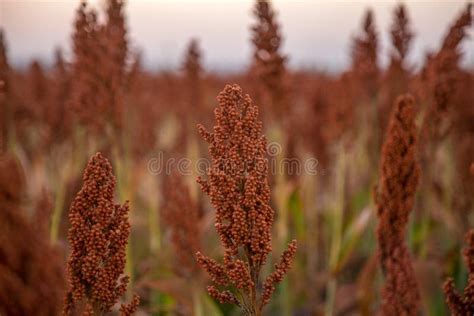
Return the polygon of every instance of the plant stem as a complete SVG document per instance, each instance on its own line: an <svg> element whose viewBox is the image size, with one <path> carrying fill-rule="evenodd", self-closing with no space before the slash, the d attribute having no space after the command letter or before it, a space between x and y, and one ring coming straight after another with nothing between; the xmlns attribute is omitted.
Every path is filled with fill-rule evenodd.
<svg viewBox="0 0 474 316"><path fill-rule="evenodd" d="M327 298L326 296L325 312L325 316L332 316L334 312L333 310L335 301L335 295L337 288L337 281L335 277L331 277L331 279L329 280L326 292Z"/></svg>
<svg viewBox="0 0 474 316"><path fill-rule="evenodd" d="M160 238L161 240L160 231L160 220L158 214L158 204L156 200L152 197L148 210L148 221L150 249L153 254L160 250L161 245Z"/></svg>
<svg viewBox="0 0 474 316"><path fill-rule="evenodd" d="M325 315L329 316L333 315L333 309L337 287L337 277L336 270L339 264L340 255L342 238L343 215L345 183L346 163L346 157L344 148L341 144L337 168L338 172L338 176L336 180L336 204L334 210L331 233L332 233L331 240L330 259L329 264L330 278L327 287L327 297L325 311Z"/></svg>
<svg viewBox="0 0 474 316"><path fill-rule="evenodd" d="M200 292L196 285L194 283L192 288L193 294L193 316L204 316L203 312L202 303L200 297Z"/></svg>
<svg viewBox="0 0 474 316"><path fill-rule="evenodd" d="M113 150L114 160L116 165L117 183L117 189L120 201L131 201L132 195L131 189L129 184L129 175L130 167L127 153L122 160L120 156L118 147L114 147ZM129 285L127 288L127 298L130 299L132 295L131 289L133 288L133 265L132 246L131 242L132 232L130 232L129 242L127 243L126 252L126 262L125 273L130 277Z"/></svg>
<svg viewBox="0 0 474 316"><path fill-rule="evenodd" d="M50 229L50 239L51 243L55 243L57 241L59 232L60 221L64 204L66 191L66 180L64 176L59 175L58 188L56 194L53 212Z"/></svg>

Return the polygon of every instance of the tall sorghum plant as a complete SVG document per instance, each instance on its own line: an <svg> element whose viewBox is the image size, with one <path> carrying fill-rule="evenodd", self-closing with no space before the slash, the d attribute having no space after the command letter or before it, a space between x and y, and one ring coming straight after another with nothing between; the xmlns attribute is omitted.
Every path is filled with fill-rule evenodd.
<svg viewBox="0 0 474 316"><path fill-rule="evenodd" d="M271 250L271 232L274 214L269 204L270 192L267 180L268 162L265 157L266 149L266 138L261 134L262 124L258 119L258 109L248 95L244 96L240 87L236 85L227 85L218 97L218 105L215 111L216 126L212 132L208 132L203 126L199 126L200 135L210 144L209 148L212 164L207 174L208 180L198 179L203 191L208 194L216 211L215 226L224 250L224 261L222 265L198 252L197 259L201 267L206 270L214 283L223 287L232 287L234 291L216 289L215 285L207 287L209 294L220 302L238 305L246 315L262 315L262 309L269 301L277 283L281 282L288 271L296 251L296 240L292 241L282 255L279 263L275 265L275 270L262 283L261 271Z"/></svg>

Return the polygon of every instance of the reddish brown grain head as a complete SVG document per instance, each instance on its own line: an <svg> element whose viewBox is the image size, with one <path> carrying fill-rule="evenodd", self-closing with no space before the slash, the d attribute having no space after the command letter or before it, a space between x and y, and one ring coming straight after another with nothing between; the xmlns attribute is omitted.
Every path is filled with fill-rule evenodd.
<svg viewBox="0 0 474 316"><path fill-rule="evenodd" d="M468 233L466 239L467 247L464 251L464 256L467 268L468 268L468 283L464 289L464 293L462 296L455 288L454 280L451 278L446 281L444 285L444 289L446 300L452 315L466 316L474 314L474 230L471 229Z"/></svg>
<svg viewBox="0 0 474 316"><path fill-rule="evenodd" d="M188 121L192 120L194 116L198 116L194 119L201 119L202 115L198 115L204 110L202 99L203 95L202 78L203 74L202 57L202 52L199 43L197 39L192 39L188 44L183 64L184 76L185 74L184 83L184 87L187 92L185 103L186 104L187 116L192 116L186 120ZM196 122L193 122L193 127L195 126ZM190 131L186 127L186 132ZM190 112L194 114L190 115Z"/></svg>
<svg viewBox="0 0 474 316"><path fill-rule="evenodd" d="M120 0L108 0L106 8L106 20L104 25L100 23L94 10L88 8L86 4L82 1L76 12L73 37L73 90L71 96L71 105L77 114L79 122L87 127L96 134L105 134L107 127L111 127L117 135L122 129L124 105L123 92L126 82L125 69L128 49L125 20L123 8L124 2Z"/></svg>
<svg viewBox="0 0 474 316"><path fill-rule="evenodd" d="M52 144L61 142L67 140L71 135L73 129L72 126L73 122L71 116L71 110L68 108L72 84L70 66L65 60L61 49L57 48L55 52L55 56L52 83L52 97L46 115L48 119L48 131L47 140L44 146L48 148Z"/></svg>
<svg viewBox="0 0 474 316"><path fill-rule="evenodd" d="M472 4L468 4L465 9L457 19L445 36L441 47L437 53L428 60L422 75L425 82L425 89L431 104L427 111L426 117L423 123L423 137L428 138L438 138L442 135L440 128L448 112L451 109L454 98L458 92L460 84L459 60L461 55L460 50L460 44L467 35L467 29L472 23Z"/></svg>
<svg viewBox="0 0 474 316"><path fill-rule="evenodd" d="M392 44L394 48L392 55L392 60L396 60L400 62L403 62L406 56L410 46L411 41L413 37L413 33L411 29L406 9L404 4L399 4L394 12L394 21L391 27L390 31Z"/></svg>
<svg viewBox="0 0 474 316"><path fill-rule="evenodd" d="M8 132L9 119L10 113L8 106L8 101L7 96L9 88L9 78L8 80L10 69L7 57L6 45L3 31L4 30L0 29L0 110L3 114L0 123L0 155L5 151L7 146Z"/></svg>
<svg viewBox="0 0 474 316"><path fill-rule="evenodd" d="M379 70L377 61L378 41L378 36L375 27L374 17L372 10L368 10L365 15L363 21L361 34L354 39L352 46L352 67L355 73L356 77L364 83L364 88L369 97L373 97L376 93Z"/></svg>
<svg viewBox="0 0 474 316"><path fill-rule="evenodd" d="M104 106L99 104L99 99L102 93L99 90L101 86L97 81L99 77L97 73L100 68L98 59L100 51L98 47L98 24L95 12L87 7L86 3L82 0L76 12L73 35L72 34L73 50L72 72L73 84L69 104L75 115L75 122L87 126L95 131L101 131L104 127L104 123L101 116L97 112Z"/></svg>
<svg viewBox="0 0 474 316"><path fill-rule="evenodd" d="M187 47L185 59L183 64L183 68L186 73L186 77L191 81L196 82L200 77L202 71L201 58L202 53L200 48L199 43L196 39L192 39L189 43Z"/></svg>
<svg viewBox="0 0 474 316"><path fill-rule="evenodd" d="M69 283L64 314L69 315L87 305L93 306L95 312L100 313L108 312L125 292L129 278L123 275L125 266L126 248L130 231L130 224L128 218L129 209L128 204L118 205L113 203L115 180L110 163L98 152L90 160L83 175L83 186L75 198L69 210L70 229L68 235L70 250L67 270Z"/></svg>
<svg viewBox="0 0 474 316"><path fill-rule="evenodd" d="M164 186L164 195L165 201L162 210L162 214L165 225L171 230L171 239L176 257L176 272L182 276L189 277L196 273L197 266L194 256L201 246L201 233L199 213L198 207L192 199L188 188L181 177L178 173L174 173L166 179Z"/></svg>
<svg viewBox="0 0 474 316"><path fill-rule="evenodd" d="M215 226L224 250L224 263L220 264L198 252L197 257L198 263L207 271L214 283L218 285L235 287L251 299L253 303L242 302L228 292L220 292L214 287L209 288L209 293L221 302L248 304L254 312L260 311L268 301L274 289L274 284L280 282L289 268L296 249L296 242L292 243L282 257L281 263L276 266L276 271L270 275L265 284L264 294L257 300L259 273L271 250L271 234L274 212L269 204L270 192L267 180L268 164L266 157L266 140L262 133L262 124L258 119L258 109L248 95L243 95L241 88L236 85L227 85L218 97L218 105L215 111L216 124L212 133L208 132L203 126L199 126L200 135L210 144L209 149L212 163L207 175L207 179L198 179L203 191L208 194L216 211Z"/></svg>
<svg viewBox="0 0 474 316"><path fill-rule="evenodd" d="M213 164L209 171L207 180L199 179L203 191L210 196L212 204L216 210L216 229L225 248L230 250L236 256L239 247L244 246L252 251L253 260L260 265L264 264L267 256L271 249L271 227L274 213L269 204L270 192L267 180L266 139L261 133L262 124L258 119L258 108L252 102L248 95L244 96L241 89L236 85L227 85L218 97L218 106L215 110L216 125L213 132L208 132L203 126L199 126L200 135L210 144L209 150Z"/></svg>
<svg viewBox="0 0 474 316"><path fill-rule="evenodd" d="M286 87L285 77L287 57L281 53L282 37L279 25L276 20L276 15L270 0L257 0L253 12L257 22L252 27L252 42L254 46L253 65L252 71L257 79L260 89L258 93L258 101L270 109L264 109L265 116L274 116L280 121L287 112Z"/></svg>
<svg viewBox="0 0 474 316"><path fill-rule="evenodd" d="M454 23L450 28L443 41L441 50L458 50L459 45L463 39L467 36L467 27L472 24L472 3L468 3L465 8L457 19Z"/></svg>
<svg viewBox="0 0 474 316"><path fill-rule="evenodd" d="M122 81L125 71L125 67L128 54L128 47L126 23L124 8L125 0L107 0L107 4L106 13L107 19L104 32L106 33L106 44L108 51L108 57L110 61L111 73L109 74L116 80ZM123 81L116 84L122 85Z"/></svg>
<svg viewBox="0 0 474 316"><path fill-rule="evenodd" d="M1 28L0 31L0 93L2 94L6 92L8 88L8 85L7 76L10 68L8 62L7 53L6 42L3 30Z"/></svg>
<svg viewBox="0 0 474 316"><path fill-rule="evenodd" d="M385 141L382 151L380 177L378 191L376 199L379 222L377 229L377 235L379 246L379 259L385 279L382 295L383 300L381 308L383 315L417 315L419 307L419 295L412 264L410 259L411 255L405 243L406 228L409 216L414 204L414 199L419 179L419 167L416 157L416 135L414 99L409 95L402 95L396 101L387 132Z"/></svg>
<svg viewBox="0 0 474 316"><path fill-rule="evenodd" d="M406 63L406 57L410 47L413 37L413 33L407 11L404 4L399 4L393 12L392 23L390 31L392 48L391 49L391 55L389 67L382 77L380 91L380 97L378 105L378 110L377 117L379 124L380 135L383 135L387 127L394 99L401 94L412 90L410 85L411 73L411 69ZM377 148L380 148L382 139L381 136L377 142Z"/></svg>
<svg viewBox="0 0 474 316"><path fill-rule="evenodd" d="M43 316L60 314L65 283L62 255L57 247L50 244L48 235L38 225L49 218L40 218L47 215L49 206L43 204L37 211L33 220L28 217L23 206L26 193L26 182L20 163L15 157L0 154L0 221L2 229L0 236L0 315L36 315Z"/></svg>
<svg viewBox="0 0 474 316"><path fill-rule="evenodd" d="M104 101L108 106L107 113L112 117L112 125L118 133L123 126L125 105L123 99L124 89L126 82L126 64L128 56L128 46L126 22L124 8L125 0L108 0L106 10L107 20L101 31L101 35L103 43L103 50L101 55L102 71L103 79L105 83L104 88Z"/></svg>
<svg viewBox="0 0 474 316"><path fill-rule="evenodd" d="M282 281L285 275L287 274L291 267L291 264L296 254L297 246L296 240L294 240L288 245L288 249L283 252L281 256L280 260L275 266L275 271L270 274L265 281L263 285L263 291L261 304L263 306L269 303L272 295L275 290L275 285Z"/></svg>
<svg viewBox="0 0 474 316"><path fill-rule="evenodd" d="M183 76L180 87L181 92L172 97L175 99L181 99L173 110L181 123L178 134L174 151L183 154L186 152L189 141L189 136L192 130L193 132L198 122L207 122L209 117L206 113L203 100L204 94L203 76L202 53L198 39L191 39L186 48L184 59L182 65Z"/></svg>

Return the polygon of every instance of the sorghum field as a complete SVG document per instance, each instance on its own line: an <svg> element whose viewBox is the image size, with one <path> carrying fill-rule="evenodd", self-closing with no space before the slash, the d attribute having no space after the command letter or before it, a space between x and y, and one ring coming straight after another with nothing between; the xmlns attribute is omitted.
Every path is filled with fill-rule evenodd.
<svg viewBox="0 0 474 316"><path fill-rule="evenodd" d="M378 29L376 16L368 7L353 38L349 39L351 66L338 74L314 70L298 71L288 66L289 56L281 49L286 27L280 23L277 6L268 0L255 0L252 11L253 25L241 25L249 31L254 54L247 67L231 74L205 70L199 38L190 40L182 57L182 67L171 71L149 71L135 52L127 25L127 3L122 0L106 0L100 9L78 1L70 37L71 57L57 50L52 68L33 60L27 69L12 67L8 31L0 32L0 315L190 315L194 316L233 315L381 315L390 316L441 315L474 316L474 69L462 65L464 43L472 42L472 4L467 1L446 29L436 49L429 52L416 70L407 60L416 32L406 5L394 3L389 30ZM389 65L381 67L380 33L390 31Z"/></svg>

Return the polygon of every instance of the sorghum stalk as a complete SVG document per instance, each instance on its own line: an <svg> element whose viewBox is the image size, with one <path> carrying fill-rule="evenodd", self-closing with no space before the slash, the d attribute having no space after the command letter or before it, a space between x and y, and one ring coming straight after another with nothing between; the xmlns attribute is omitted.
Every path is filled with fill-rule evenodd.
<svg viewBox="0 0 474 316"><path fill-rule="evenodd" d="M122 154L120 154L120 150L118 146L113 146L112 150L116 163L117 185L118 196L120 200L124 200L128 201L132 200L133 196L132 187L132 176L130 172L132 166L129 152L125 142L123 148L124 150ZM133 271L133 264L132 247L131 243L127 243L126 248L126 265L125 269L126 273L129 277L129 282L131 286L134 280ZM127 297L131 296L131 292L127 291Z"/></svg>
<svg viewBox="0 0 474 316"><path fill-rule="evenodd" d="M228 290L220 291L214 286L207 287L209 294L222 303L230 303L239 306L245 315L260 316L263 308L268 303L277 283L281 282L290 268L292 260L296 252L296 240L292 241L282 255L279 263L275 266L275 270L261 283L261 271L271 250L271 234L274 212L269 204L270 192L267 180L268 162L265 157L266 149L266 138L261 134L262 124L258 119L258 109L248 95L244 96L240 87L236 85L227 85L218 97L218 106L215 110L216 125L213 132L208 132L203 126L199 126L200 135L210 144L209 148L212 164L207 173L208 180L198 179L203 191L208 194L216 211L215 226L224 250L224 263L220 264L198 252L196 256L201 267L206 270L214 283L220 286L234 288L234 293Z"/></svg>
<svg viewBox="0 0 474 316"><path fill-rule="evenodd" d="M154 252L159 251L161 246L160 221L158 214L159 210L159 204L157 198L151 196L148 208L148 218L149 224L148 222L149 236L149 243L150 251L154 253Z"/></svg>
<svg viewBox="0 0 474 316"><path fill-rule="evenodd" d="M332 214L331 237L331 242L329 264L329 269L330 273L326 291L327 295L325 309L325 315L329 316L333 314L334 305L336 297L337 285L337 270L339 265L341 252L343 228L344 196L346 172L347 160L343 145L341 143L339 157L337 165L338 175L336 182L336 201L334 205L334 213Z"/></svg>
<svg viewBox="0 0 474 316"><path fill-rule="evenodd" d="M61 220L61 216L63 211L64 203L66 196L66 187L72 173L72 162L64 160L62 161L67 163L62 168L57 176L58 187L56 191L56 195L54 203L53 213L51 217L50 234L50 239L53 244L57 241L59 233L59 228Z"/></svg>

